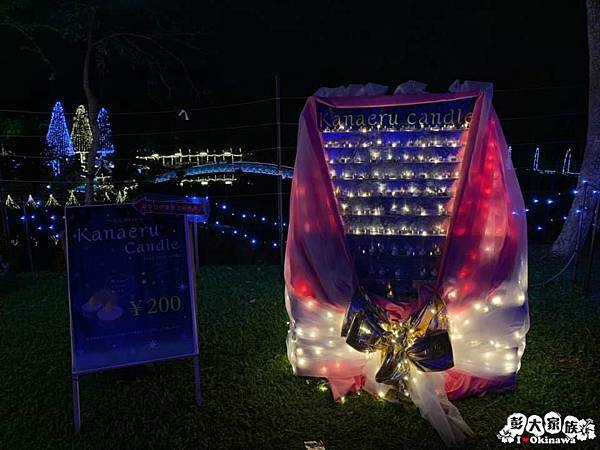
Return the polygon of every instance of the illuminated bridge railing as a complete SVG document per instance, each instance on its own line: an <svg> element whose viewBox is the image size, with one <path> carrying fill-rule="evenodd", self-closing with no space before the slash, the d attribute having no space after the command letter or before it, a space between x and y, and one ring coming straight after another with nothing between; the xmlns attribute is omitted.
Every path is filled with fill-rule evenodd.
<svg viewBox="0 0 600 450"><path fill-rule="evenodd" d="M168 181L187 177L219 173L233 173L237 172L276 176L280 176L285 179L293 177L293 168L288 166L282 166L280 174L278 165L274 164L253 162L236 162L232 163L226 163L206 164L170 171L157 176L153 182L160 183Z"/></svg>

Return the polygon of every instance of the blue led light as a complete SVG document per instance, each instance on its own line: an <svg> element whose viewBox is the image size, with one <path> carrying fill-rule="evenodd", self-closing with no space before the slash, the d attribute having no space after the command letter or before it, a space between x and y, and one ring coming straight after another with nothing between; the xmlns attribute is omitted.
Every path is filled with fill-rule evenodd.
<svg viewBox="0 0 600 450"><path fill-rule="evenodd" d="M55 176L61 173L61 158L75 155L71 141L70 135L67 128L63 107L61 102L56 102L51 115L51 118L46 137L46 142L45 155L51 157L56 158L49 161L48 165L52 170Z"/></svg>
<svg viewBox="0 0 600 450"><path fill-rule="evenodd" d="M535 205L536 204L540 201L536 198L533 198L532 201Z"/></svg>
<svg viewBox="0 0 600 450"><path fill-rule="evenodd" d="M554 202L555 201L551 199L547 199L546 202L548 204L553 204Z"/></svg>
<svg viewBox="0 0 600 450"><path fill-rule="evenodd" d="M256 242L256 239L252 239L251 242L253 245L256 244L257 240Z"/></svg>
<svg viewBox="0 0 600 450"><path fill-rule="evenodd" d="M221 207L221 209L226 210L227 209L227 205L225 204L224 203Z"/></svg>
<svg viewBox="0 0 600 450"><path fill-rule="evenodd" d="M112 130L108 112L105 108L101 108L99 112L98 111L97 121L99 129L99 148L98 152L101 157L106 157L112 155L115 151L113 142L112 141Z"/></svg>

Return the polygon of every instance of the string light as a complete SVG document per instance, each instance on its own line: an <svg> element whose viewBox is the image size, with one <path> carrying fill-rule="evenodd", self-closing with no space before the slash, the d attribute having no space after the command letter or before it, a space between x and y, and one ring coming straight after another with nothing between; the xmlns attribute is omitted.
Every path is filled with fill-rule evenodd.
<svg viewBox="0 0 600 450"><path fill-rule="evenodd" d="M79 105L76 110L71 133L71 139L74 152L79 155L81 164L84 166L86 163L87 155L91 149L92 139L92 133L88 116L84 105Z"/></svg>
<svg viewBox="0 0 600 450"><path fill-rule="evenodd" d="M566 151L563 161L562 174L570 174L571 160L571 150L569 147Z"/></svg>
<svg viewBox="0 0 600 450"><path fill-rule="evenodd" d="M61 174L62 168L61 166L62 160L61 158L73 156L74 153L71 141L67 128L63 106L61 102L56 102L53 108L46 138L45 156L53 158L47 162L56 177Z"/></svg>
<svg viewBox="0 0 600 450"><path fill-rule="evenodd" d="M99 129L99 148L98 152L102 158L110 157L115 151L114 145L112 139L112 130L108 112L104 107L100 109L98 114L97 121Z"/></svg>
<svg viewBox="0 0 600 450"><path fill-rule="evenodd" d="M539 169L539 159L540 151L539 147L536 147L534 155L533 165L533 169L534 171L538 171Z"/></svg>

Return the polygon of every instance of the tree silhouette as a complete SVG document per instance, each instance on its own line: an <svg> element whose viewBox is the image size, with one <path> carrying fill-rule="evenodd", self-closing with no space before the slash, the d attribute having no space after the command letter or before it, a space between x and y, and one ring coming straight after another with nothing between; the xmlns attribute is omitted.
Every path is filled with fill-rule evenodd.
<svg viewBox="0 0 600 450"><path fill-rule="evenodd" d="M599 196L596 192L600 191L600 0L587 0L587 24L589 61L588 120L586 147L573 203L561 232L551 248L553 252L563 257L568 257L573 254L578 239L585 239L591 226L593 211L593 207Z"/></svg>

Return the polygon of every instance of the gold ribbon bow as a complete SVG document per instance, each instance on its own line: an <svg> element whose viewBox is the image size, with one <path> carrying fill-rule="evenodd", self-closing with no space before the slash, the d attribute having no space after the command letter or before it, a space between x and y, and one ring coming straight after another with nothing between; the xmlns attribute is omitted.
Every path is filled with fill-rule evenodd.
<svg viewBox="0 0 600 450"><path fill-rule="evenodd" d="M394 386L398 389L387 393L400 398L409 397L408 385L411 363L418 369L425 372L434 372L446 370L454 366L452 348L448 333L448 325L445 302L435 293L425 305L405 320L400 322L390 320L384 310L372 301L361 286L355 293L347 309L342 329L342 337L346 337L347 344L361 352L371 352L380 351L382 355L382 364L376 375L376 382Z"/></svg>

